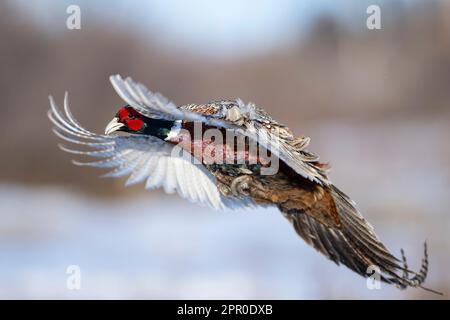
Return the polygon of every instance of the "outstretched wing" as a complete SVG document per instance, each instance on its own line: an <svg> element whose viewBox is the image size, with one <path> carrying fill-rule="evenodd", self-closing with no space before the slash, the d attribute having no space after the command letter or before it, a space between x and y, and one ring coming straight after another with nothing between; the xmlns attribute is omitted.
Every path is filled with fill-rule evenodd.
<svg viewBox="0 0 450 320"><path fill-rule="evenodd" d="M417 273L409 270L404 257L403 263L390 253L388 249L384 246L374 232L373 228L356 209L353 201L333 185L328 197L324 197L313 205L296 214L285 213L285 217L292 223L297 233L310 245L337 264L343 264L364 277L370 276L374 272L380 272L380 280L388 283L395 284L401 288L421 286L427 275L428 263L426 245L421 270ZM409 272L414 276L409 279Z"/></svg>
<svg viewBox="0 0 450 320"><path fill-rule="evenodd" d="M158 92L152 92L143 85L135 82L129 77L123 80L120 75L113 75L109 77L114 88L120 97L127 103L142 114L151 118L158 118L168 120L180 120L201 121L205 121L205 119L202 115L191 112L186 112L179 108L171 101Z"/></svg>
<svg viewBox="0 0 450 320"><path fill-rule="evenodd" d="M81 126L72 115L68 106L68 97L66 92L64 103L64 115L57 107L52 97L50 97L51 108L48 114L49 118L56 126L53 130L56 135L62 139L78 146L92 148L84 151L70 149L60 144L61 149L69 153L100 158L100 160L92 162L85 162L73 161L75 165L108 168L114 169L104 176L111 177L118 177L129 175L127 185L146 181L146 188L150 189L162 187L166 192L171 193L177 191L180 196L191 201L206 204L215 209L220 209L230 204L228 200L224 201L215 183L215 179L202 165L198 165L185 153L181 154L174 151L172 146L159 139L149 136L134 135L130 136L109 136L92 133Z"/></svg>
<svg viewBox="0 0 450 320"><path fill-rule="evenodd" d="M317 165L318 157L305 149L309 142L309 138L304 137L296 140L289 129L273 120L269 115L252 103L244 104L240 99L233 101L223 101L219 103L212 103L205 105L187 105L179 107L159 93L155 93L149 90L143 85L134 81L130 78L122 79L120 75L114 75L109 78L113 86L121 98L134 108L148 117L176 120L199 121L209 125L221 127L231 130L238 135L243 135L248 137L270 151L303 177L322 185L330 185L326 172L321 166Z"/></svg>

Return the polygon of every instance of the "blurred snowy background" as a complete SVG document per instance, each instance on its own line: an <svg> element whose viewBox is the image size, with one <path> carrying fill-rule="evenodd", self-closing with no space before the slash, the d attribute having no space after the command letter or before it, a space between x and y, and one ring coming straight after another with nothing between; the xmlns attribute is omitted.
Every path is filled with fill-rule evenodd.
<svg viewBox="0 0 450 320"><path fill-rule="evenodd" d="M393 253L404 247L412 268L419 268L423 240L428 239L431 266L426 286L450 293L450 216L450 89L450 4L446 1L330 1L272 1L204 0L182 1L49 1L1 0L0 5L0 92L2 99L0 127L0 298L272 298L276 299L347 298L437 298L421 290L402 291L383 285L381 290L367 290L365 280L325 259L304 243L276 210L256 210L252 212L215 212L158 192L144 192L142 186L124 189L122 181L99 179L100 170L72 167L69 156L58 150L46 116L49 93L61 102L64 91L68 89L73 113L90 129L101 132L121 103L107 80L110 74L130 75L179 104L237 97L257 103L296 132L313 138L310 148L333 165L332 180L356 200L360 209ZM382 30L369 31L366 27L366 7L377 3L382 9ZM81 30L66 29L67 7L72 3L81 7ZM81 267L81 290L68 290L66 269L70 264Z"/></svg>

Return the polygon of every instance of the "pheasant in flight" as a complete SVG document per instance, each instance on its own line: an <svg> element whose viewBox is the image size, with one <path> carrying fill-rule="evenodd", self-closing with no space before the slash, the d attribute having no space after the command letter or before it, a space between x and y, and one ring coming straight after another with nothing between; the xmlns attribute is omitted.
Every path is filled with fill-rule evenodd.
<svg viewBox="0 0 450 320"><path fill-rule="evenodd" d="M179 107L160 94L152 92L140 83L115 75L110 77L111 83L119 95L126 103L107 126L104 134L95 134L82 127L71 114L66 93L64 101L64 112L60 111L51 96L49 118L55 124L54 133L60 138L70 143L91 149L82 151L70 149L62 145L61 149L70 153L102 158L92 162L73 161L75 165L110 168L114 169L105 176L116 177L128 175L127 185L144 182L147 189L162 187L168 193L176 192L182 197L193 202L203 203L215 209L272 206L278 208L300 236L310 245L337 264L342 264L364 277L370 276L369 270L379 270L379 280L403 289L409 287L421 287L428 270L427 248L425 243L421 270L416 272L409 270L402 250L402 261L391 254L374 232L373 228L361 215L350 198L332 184L327 175L328 166L320 162L318 157L306 149L311 139L304 137L296 138L288 128L272 119L266 112L251 103L247 104L238 99L211 102L203 105L190 104ZM237 140L243 142L239 148Z"/></svg>

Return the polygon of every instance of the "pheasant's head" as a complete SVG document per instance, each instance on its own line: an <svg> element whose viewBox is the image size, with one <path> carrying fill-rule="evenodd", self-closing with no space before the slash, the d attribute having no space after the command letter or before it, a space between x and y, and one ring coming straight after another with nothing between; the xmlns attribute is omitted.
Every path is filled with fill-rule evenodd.
<svg viewBox="0 0 450 320"><path fill-rule="evenodd" d="M155 136L161 139L166 139L174 125L174 121L150 118L143 115L130 106L127 105L121 108L105 128L105 134L108 135L114 132L119 131L137 134L142 134Z"/></svg>
<svg viewBox="0 0 450 320"><path fill-rule="evenodd" d="M117 112L115 116L110 122L107 126L105 130L105 134L110 134L116 131L119 131L135 133L142 133L146 126L145 117L130 106L124 106Z"/></svg>

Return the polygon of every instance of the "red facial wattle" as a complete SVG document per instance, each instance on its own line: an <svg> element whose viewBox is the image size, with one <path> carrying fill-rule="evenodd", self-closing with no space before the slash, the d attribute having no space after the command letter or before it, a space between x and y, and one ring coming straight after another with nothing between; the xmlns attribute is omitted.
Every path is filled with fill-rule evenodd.
<svg viewBox="0 0 450 320"><path fill-rule="evenodd" d="M144 122L144 121L141 115L135 110L131 107L127 106L120 109L119 114L119 122L124 123L130 131L138 131L142 129Z"/></svg>
<svg viewBox="0 0 450 320"><path fill-rule="evenodd" d="M127 119L126 118L125 123L130 130L134 131L138 131L142 129L143 123L144 123L142 119L138 118L139 119Z"/></svg>

